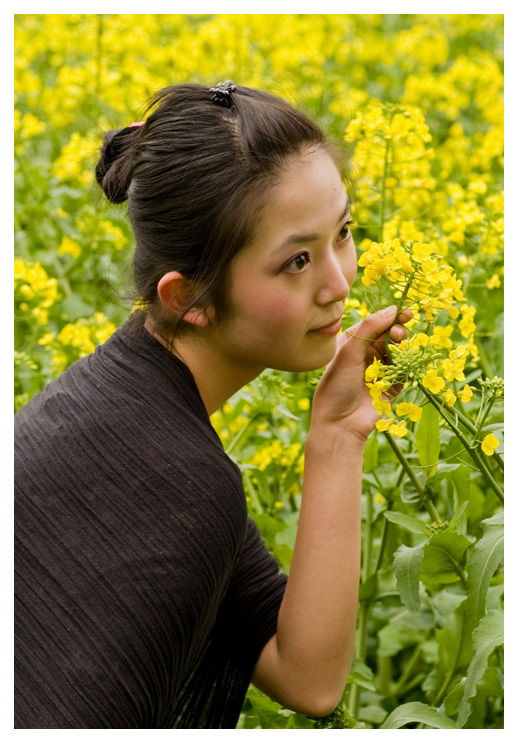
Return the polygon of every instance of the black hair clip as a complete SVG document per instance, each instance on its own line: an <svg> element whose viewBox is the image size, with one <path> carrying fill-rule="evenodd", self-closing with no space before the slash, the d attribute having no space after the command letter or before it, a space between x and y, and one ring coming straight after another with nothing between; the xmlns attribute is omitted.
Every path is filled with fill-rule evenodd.
<svg viewBox="0 0 518 743"><path fill-rule="evenodd" d="M216 104L221 105L226 107L230 107L231 103L231 93L237 89L235 85L230 80L226 80L228 81L218 83L216 87L210 88L210 92L213 92L214 94L211 98Z"/></svg>

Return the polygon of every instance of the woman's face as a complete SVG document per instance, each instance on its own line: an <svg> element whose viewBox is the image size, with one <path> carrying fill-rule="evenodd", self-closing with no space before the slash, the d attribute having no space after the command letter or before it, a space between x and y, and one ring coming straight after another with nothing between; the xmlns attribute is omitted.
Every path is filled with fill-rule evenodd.
<svg viewBox="0 0 518 743"><path fill-rule="evenodd" d="M230 280L229 317L211 330L212 340L227 360L246 369L254 376L266 367L287 371L307 371L320 368L328 363L334 355L343 307L356 273L356 254L354 242L349 229L350 214L349 203L337 169L331 157L321 149L293 158L277 186L273 188L254 242L236 256L231 267ZM336 327L326 334L314 331L334 323Z"/></svg>

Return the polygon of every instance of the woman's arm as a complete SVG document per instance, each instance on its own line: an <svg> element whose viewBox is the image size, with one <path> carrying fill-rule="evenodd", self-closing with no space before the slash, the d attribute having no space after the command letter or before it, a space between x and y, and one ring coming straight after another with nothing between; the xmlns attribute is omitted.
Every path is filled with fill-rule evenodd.
<svg viewBox="0 0 518 743"><path fill-rule="evenodd" d="M265 646L255 667L252 681L262 690L285 706L305 714L323 716L330 713L340 701L353 658L360 570L361 516L360 504L363 454L366 439L378 418L364 382L364 369L375 353L383 353L383 345L345 335L339 337L337 352L317 388L313 402L312 421L305 448L305 467L301 509L293 559L285 595L279 613L277 632ZM366 339L377 339L390 327L395 315L395 307L367 318L354 329L354 335ZM405 333L400 327L391 332L400 339Z"/></svg>

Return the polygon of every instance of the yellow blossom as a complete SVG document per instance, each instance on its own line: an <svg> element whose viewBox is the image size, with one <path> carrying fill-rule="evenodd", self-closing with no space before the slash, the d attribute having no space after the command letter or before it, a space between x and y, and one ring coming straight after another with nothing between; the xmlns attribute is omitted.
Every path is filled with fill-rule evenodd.
<svg viewBox="0 0 518 743"><path fill-rule="evenodd" d="M407 430L405 421L400 421L398 424L394 423L390 426L388 430L390 434L394 435L400 438L407 434Z"/></svg>
<svg viewBox="0 0 518 743"><path fill-rule="evenodd" d="M376 357L371 364L367 368L365 372L365 380L368 382L375 380L378 376L381 365L380 361Z"/></svg>
<svg viewBox="0 0 518 743"><path fill-rule="evenodd" d="M410 420L414 422L418 422L421 418L422 414L422 408L416 404L403 402L404 403L399 403L396 407L396 415L401 416L407 415Z"/></svg>
<svg viewBox="0 0 518 743"><path fill-rule="evenodd" d="M493 274L491 278L490 279L486 281L486 287L489 289L493 289L498 288L501 286L501 282L497 274Z"/></svg>
<svg viewBox="0 0 518 743"><path fill-rule="evenodd" d="M494 451L498 446L500 442L493 434L488 434L481 443L481 447L484 453L489 456L493 455Z"/></svg>
<svg viewBox="0 0 518 743"><path fill-rule="evenodd" d="M448 406L451 407L453 406L457 398L457 397L453 391L449 387L446 392L443 395L445 401Z"/></svg>
<svg viewBox="0 0 518 743"><path fill-rule="evenodd" d="M460 392L459 391L458 398L459 398L461 402L466 403L470 401L473 395L473 392L471 388L466 384Z"/></svg>
<svg viewBox="0 0 518 743"><path fill-rule="evenodd" d="M454 379L458 381L465 381L465 376L463 372L464 364L464 359L458 359L454 361L448 360L450 359L445 359L442 364L442 370L447 381L451 381Z"/></svg>
<svg viewBox="0 0 518 743"><path fill-rule="evenodd" d="M430 369L422 379L422 383L424 387L425 387L435 394L437 394L445 385L445 381L440 377L435 369Z"/></svg>
<svg viewBox="0 0 518 743"><path fill-rule="evenodd" d="M430 338L430 342L434 347L439 348L451 348L453 344L451 337L453 330L453 326L449 325L444 327L440 326L435 326L433 334Z"/></svg>
<svg viewBox="0 0 518 743"><path fill-rule="evenodd" d="M81 253L81 249L78 243L71 239L64 235L58 249L58 255L68 254L77 259Z"/></svg>

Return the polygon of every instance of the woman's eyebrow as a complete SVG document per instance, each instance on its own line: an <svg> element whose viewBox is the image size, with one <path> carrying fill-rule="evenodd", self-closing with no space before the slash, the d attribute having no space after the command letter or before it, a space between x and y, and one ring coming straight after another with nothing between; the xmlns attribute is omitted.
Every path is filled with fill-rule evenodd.
<svg viewBox="0 0 518 743"><path fill-rule="evenodd" d="M290 246L295 244L315 242L320 239L320 235L313 233L314 234L300 235L293 235L288 238L279 246L275 248L273 252L276 253ZM336 225L338 226L350 209L350 202L348 197L346 196L345 208L337 220Z"/></svg>

